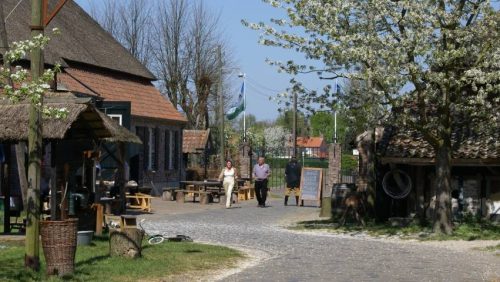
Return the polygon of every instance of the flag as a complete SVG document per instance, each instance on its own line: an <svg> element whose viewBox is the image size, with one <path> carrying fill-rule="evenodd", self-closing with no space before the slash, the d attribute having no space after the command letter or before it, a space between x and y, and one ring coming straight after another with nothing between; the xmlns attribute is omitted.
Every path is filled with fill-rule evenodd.
<svg viewBox="0 0 500 282"><path fill-rule="evenodd" d="M341 94L341 87L336 81L335 83L335 93L337 94Z"/></svg>
<svg viewBox="0 0 500 282"><path fill-rule="evenodd" d="M232 120L238 116L239 114L245 110L245 105L244 96L245 86L243 81L240 91L240 92L238 96L238 101L236 105L232 107L226 112L226 116L228 120Z"/></svg>

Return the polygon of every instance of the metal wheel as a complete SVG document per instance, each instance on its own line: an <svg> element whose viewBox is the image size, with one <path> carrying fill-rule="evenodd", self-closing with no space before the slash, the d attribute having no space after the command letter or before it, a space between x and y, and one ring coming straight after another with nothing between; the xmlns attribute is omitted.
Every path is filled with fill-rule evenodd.
<svg viewBox="0 0 500 282"><path fill-rule="evenodd" d="M395 169L388 172L384 175L382 183L383 189L387 195L394 199L402 199L408 196L412 188L412 184L411 177L405 172L399 169ZM399 178L400 184L395 178Z"/></svg>
<svg viewBox="0 0 500 282"><path fill-rule="evenodd" d="M159 244L163 242L164 241L164 237L161 235L155 235L148 239L148 243L152 245Z"/></svg>

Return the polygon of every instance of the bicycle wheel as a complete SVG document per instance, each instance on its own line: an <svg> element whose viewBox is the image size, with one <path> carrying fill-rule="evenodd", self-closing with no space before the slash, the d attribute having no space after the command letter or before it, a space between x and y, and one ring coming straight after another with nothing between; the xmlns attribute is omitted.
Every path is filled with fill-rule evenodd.
<svg viewBox="0 0 500 282"><path fill-rule="evenodd" d="M164 237L161 235L155 235L148 239L148 243L152 245L159 244L163 242L164 241Z"/></svg>

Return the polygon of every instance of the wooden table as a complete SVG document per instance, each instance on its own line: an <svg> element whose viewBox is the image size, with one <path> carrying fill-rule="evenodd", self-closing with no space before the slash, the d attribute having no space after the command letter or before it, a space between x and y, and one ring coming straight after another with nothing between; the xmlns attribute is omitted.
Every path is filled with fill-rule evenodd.
<svg viewBox="0 0 500 282"><path fill-rule="evenodd" d="M181 189L176 190L176 197L178 202L184 202L184 194L189 193L193 193L193 203L195 201L197 193L200 197L200 203L205 204L209 203L209 199L207 196L217 192L219 196L222 191L222 181L210 180L205 181L180 181ZM187 188L190 184L194 187L199 187L202 189L197 190L193 189L193 190ZM212 187L216 188L216 191L210 191L206 188L210 188Z"/></svg>
<svg viewBox="0 0 500 282"><path fill-rule="evenodd" d="M151 200L153 197L149 195L140 193L137 193L133 195L126 195L127 200L128 199L132 199L132 203L128 206L131 208L136 208L140 209L144 211L151 212Z"/></svg>

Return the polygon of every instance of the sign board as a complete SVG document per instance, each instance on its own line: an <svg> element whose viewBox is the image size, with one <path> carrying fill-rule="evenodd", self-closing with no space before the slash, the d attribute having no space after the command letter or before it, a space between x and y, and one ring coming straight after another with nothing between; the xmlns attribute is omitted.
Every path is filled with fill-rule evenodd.
<svg viewBox="0 0 500 282"><path fill-rule="evenodd" d="M300 188L301 194L301 200L310 200L321 201L322 176L322 168L303 168L302 171Z"/></svg>

